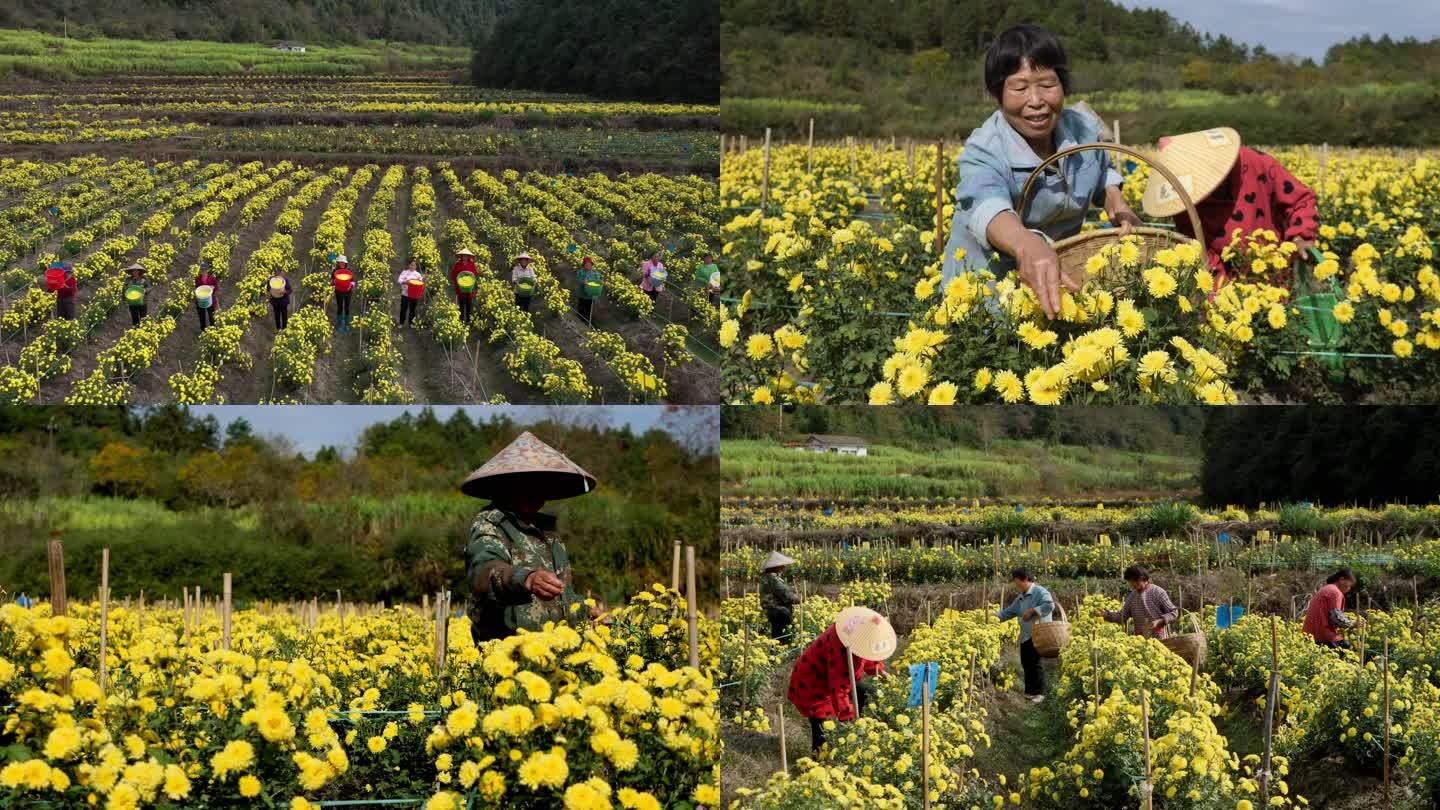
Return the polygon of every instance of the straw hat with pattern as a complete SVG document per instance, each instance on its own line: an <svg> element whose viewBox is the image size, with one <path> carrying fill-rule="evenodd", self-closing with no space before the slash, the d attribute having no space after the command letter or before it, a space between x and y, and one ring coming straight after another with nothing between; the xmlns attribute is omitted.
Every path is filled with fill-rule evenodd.
<svg viewBox="0 0 1440 810"><path fill-rule="evenodd" d="M796 561L784 554L777 551L772 551L763 562L762 570L768 570L772 568L795 564Z"/></svg>
<svg viewBox="0 0 1440 810"><path fill-rule="evenodd" d="M888 620L872 609L861 606L852 606L841 611L836 618L835 623L837 634L843 645L859 658L870 661L885 661L896 651L896 634Z"/></svg>
<svg viewBox="0 0 1440 810"><path fill-rule="evenodd" d="M492 499L504 497L515 492L526 492L541 496L547 501L568 498L587 493L596 486L596 479L561 453L548 445L526 430L509 445L469 475L461 485L461 492L474 497Z"/></svg>
<svg viewBox="0 0 1440 810"><path fill-rule="evenodd" d="M1156 159L1173 173L1192 201L1197 204L1207 197L1221 185L1237 162L1241 145L1239 133L1232 128L1224 127L1179 135L1164 139ZM1143 212L1152 217L1165 217L1177 215L1186 209L1173 185L1157 172L1151 172L1142 201Z"/></svg>

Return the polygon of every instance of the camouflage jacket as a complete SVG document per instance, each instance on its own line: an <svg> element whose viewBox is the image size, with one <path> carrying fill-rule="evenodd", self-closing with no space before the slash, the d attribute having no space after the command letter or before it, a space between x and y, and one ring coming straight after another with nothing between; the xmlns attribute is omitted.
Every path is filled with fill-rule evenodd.
<svg viewBox="0 0 1440 810"><path fill-rule="evenodd" d="M536 516L533 525L517 514L491 506L476 514L465 551L468 588L467 612L472 624L472 636L476 642L506 637L521 629L539 630L548 621L565 622L569 605L581 601L572 588L572 570L564 544L554 536L555 517L543 513ZM550 571L565 583L565 594L552 600L542 601L525 589L525 580L533 570Z"/></svg>
<svg viewBox="0 0 1440 810"><path fill-rule="evenodd" d="M764 574L761 580L759 593L762 610L768 612L776 608L789 606L797 604L800 600L796 594L788 587L779 574L772 571Z"/></svg>

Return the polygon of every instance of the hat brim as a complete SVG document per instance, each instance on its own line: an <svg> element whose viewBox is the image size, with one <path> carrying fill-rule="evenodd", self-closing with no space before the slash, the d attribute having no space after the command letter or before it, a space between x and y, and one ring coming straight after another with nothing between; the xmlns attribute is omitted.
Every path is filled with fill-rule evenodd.
<svg viewBox="0 0 1440 810"><path fill-rule="evenodd" d="M461 493L474 497L485 499L501 499L523 494L540 497L547 501L560 500L582 495L594 490L596 483L594 478L573 473L557 471L519 471L469 478L460 485Z"/></svg>
<svg viewBox="0 0 1440 810"><path fill-rule="evenodd" d="M837 636L848 651L857 657L867 661L878 662L886 660L894 654L897 648L897 637L893 627L885 617L877 612L862 606L852 606L842 610L835 619ZM854 633L846 628L853 623L858 625ZM880 618L878 623L872 620L876 617Z"/></svg>
<svg viewBox="0 0 1440 810"><path fill-rule="evenodd" d="M1157 150L1155 160L1176 175L1193 203L1197 205L1216 191L1225 181L1237 163L1243 143L1237 131L1232 128L1218 128L1172 136L1165 149ZM1175 216L1187 210L1179 194L1168 192L1169 182L1152 167L1142 198L1142 209L1146 215L1154 218ZM1215 137L1223 136L1230 141L1219 148L1197 151L1190 143L1210 136L1213 132Z"/></svg>

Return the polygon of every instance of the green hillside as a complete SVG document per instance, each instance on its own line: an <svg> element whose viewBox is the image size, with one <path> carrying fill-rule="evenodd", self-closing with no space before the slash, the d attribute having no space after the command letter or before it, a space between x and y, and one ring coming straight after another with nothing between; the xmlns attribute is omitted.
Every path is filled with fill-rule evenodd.
<svg viewBox="0 0 1440 810"><path fill-rule="evenodd" d="M1058 33L1067 51L1073 81L1068 104L1084 98L1108 120L1119 119L1126 142L1151 142L1161 134L1225 124L1239 128L1252 143L1432 144L1440 131L1440 39L1429 41L1358 38L1331 47L1322 63L1284 58L1262 47L1202 33L1162 11L1129 9L1108 0L1022 0L1018 2L899 0L890 3L724 0L722 9L722 121L728 132L757 134L770 125L779 137L798 137L814 116L818 138L848 135L941 137L965 136L995 109L981 82L983 54L995 35L1016 23L1036 23Z"/></svg>

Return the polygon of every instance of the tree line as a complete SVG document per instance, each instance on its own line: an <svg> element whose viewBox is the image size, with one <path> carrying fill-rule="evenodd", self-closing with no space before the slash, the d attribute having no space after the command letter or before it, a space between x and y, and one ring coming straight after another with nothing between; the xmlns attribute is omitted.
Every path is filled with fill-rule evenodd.
<svg viewBox="0 0 1440 810"><path fill-rule="evenodd" d="M896 445L918 451L935 451L950 446L983 447L993 441L1011 439L1034 439L1056 444L1102 447L1120 450L1185 454L1195 451L1203 423L1203 410L1191 407L1072 407L1055 409L1030 406L977 406L956 408L841 406L801 406L788 410L750 406L728 406L722 409L721 439L795 439L811 433L859 436L874 444Z"/></svg>
<svg viewBox="0 0 1440 810"><path fill-rule="evenodd" d="M357 44L365 40L389 40L445 45L463 45L488 32L501 8L508 8L515 0L138 0L91 0L82 4L67 0L17 0L0 5L0 27L30 29L85 38L96 36L149 40L181 39L241 43L287 40L329 44Z"/></svg>
<svg viewBox="0 0 1440 810"><path fill-rule="evenodd" d="M1262 502L1311 502L1319 504L1372 503L1435 503L1440 497L1440 429L1433 407L1239 407L1215 409L1206 413L1202 486L1206 499L1217 504L1253 505Z"/></svg>
<svg viewBox="0 0 1440 810"><path fill-rule="evenodd" d="M599 0L582 4L560 0L527 0L500 17L492 30L476 38L471 75L476 85L586 94L611 98L719 103L720 55L719 12L713 0L657 0L643 4L628 0Z"/></svg>
<svg viewBox="0 0 1440 810"><path fill-rule="evenodd" d="M614 600L668 577L672 543L695 544L703 571L708 571L717 538L718 462L712 443L686 441L678 425L644 431L567 421L565 415L523 426L502 415L478 421L461 409L442 421L429 408L369 426L350 452L327 446L307 456L282 438L261 436L242 418L223 424L175 405L145 409L0 406L0 581L10 591L46 589L45 537L64 539L74 591L92 586L101 547L126 562L111 569L116 593L174 593L180 583L212 582L223 571L245 572L238 595L303 597L340 588L358 600L412 599L441 588L464 589L463 551L473 519L485 502L458 494L458 483L526 428L571 457L601 482L593 493L546 506L560 515L559 536L569 544L579 587Z"/></svg>

